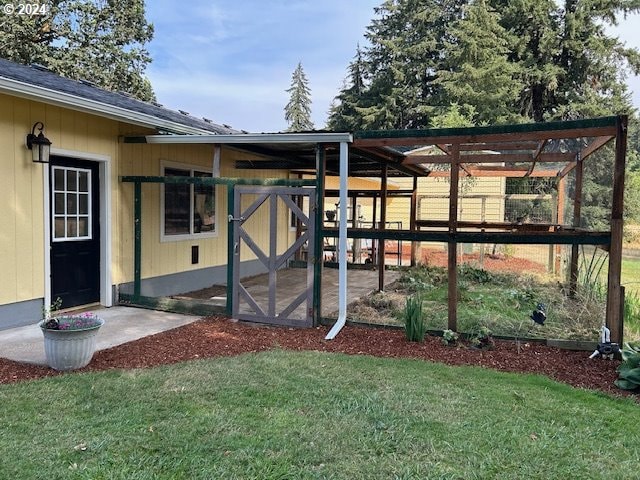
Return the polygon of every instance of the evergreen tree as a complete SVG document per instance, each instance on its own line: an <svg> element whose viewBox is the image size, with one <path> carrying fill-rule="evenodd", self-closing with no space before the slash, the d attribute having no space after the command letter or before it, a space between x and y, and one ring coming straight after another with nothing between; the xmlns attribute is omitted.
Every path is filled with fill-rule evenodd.
<svg viewBox="0 0 640 480"><path fill-rule="evenodd" d="M512 34L513 42L510 47L510 60L520 65L524 73L525 86L521 94L521 114L538 122L555 119L573 119L598 116L629 111L630 102L623 76L630 69L635 73L640 72L640 57L637 50L626 48L617 38L607 35L604 24L615 24L619 16L640 10L640 3L636 0L566 0L562 7L554 0L489 0L492 6L501 13L501 25Z"/></svg>
<svg viewBox="0 0 640 480"><path fill-rule="evenodd" d="M292 75L291 87L285 91L290 94L290 99L285 108L285 119L289 125L287 132L296 132L313 130L314 126L311 117L311 94L307 79L302 66L300 61Z"/></svg>
<svg viewBox="0 0 640 480"><path fill-rule="evenodd" d="M327 129L335 131L350 131L363 129L363 120L358 108L358 104L361 100L365 92L365 77L366 73L362 50L358 44L354 60L349 64L348 71L348 79L344 82L341 90L337 97L335 98L330 110L327 122Z"/></svg>
<svg viewBox="0 0 640 480"><path fill-rule="evenodd" d="M476 113L473 119L474 124L512 123L521 119L516 105L523 86L521 80L522 72L518 65L508 61L508 44L513 42L505 30L499 23L499 15L485 4L485 0L478 0L464 8L464 16L452 25L449 39L445 46L445 54L452 69L439 71L437 81L443 86L445 98L444 105L455 104L466 110L474 109Z"/></svg>
<svg viewBox="0 0 640 480"><path fill-rule="evenodd" d="M453 103L439 114L433 116L431 119L430 127L435 128L447 128L472 127L476 125L474 119L478 116L474 106L468 104L461 106L456 103Z"/></svg>
<svg viewBox="0 0 640 480"><path fill-rule="evenodd" d="M362 57L351 64L364 67L361 76L363 80L364 90L358 94L352 90L353 82L349 82L336 98L340 101L346 100L345 104L349 113L341 121L351 129L397 129L426 127L429 123L429 116L441 100L442 87L434 81L437 71L445 68L443 63L447 60L442 54L444 43L448 36L448 25L460 16L461 8L467 0L387 0L375 10L376 17L372 21L365 35L370 44L362 53ZM339 106L330 119L330 125L338 125Z"/></svg>
<svg viewBox="0 0 640 480"><path fill-rule="evenodd" d="M42 4L48 7L46 15L0 15L0 57L25 64L38 63L67 78L90 80L103 88L113 91L122 91L142 100L154 100L151 84L143 74L151 59L145 46L153 38L153 26L145 20L144 0L54 0Z"/></svg>

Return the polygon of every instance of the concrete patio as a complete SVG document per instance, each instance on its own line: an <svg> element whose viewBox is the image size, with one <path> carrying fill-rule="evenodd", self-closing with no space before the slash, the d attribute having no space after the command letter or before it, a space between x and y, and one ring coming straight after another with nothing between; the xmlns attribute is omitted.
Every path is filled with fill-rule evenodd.
<svg viewBox="0 0 640 480"><path fill-rule="evenodd" d="M102 350L187 324L197 320L201 317L119 306L92 310L106 321L97 336L97 350ZM43 336L40 328L36 324L28 326L20 327L0 331L0 356L15 361L46 365Z"/></svg>

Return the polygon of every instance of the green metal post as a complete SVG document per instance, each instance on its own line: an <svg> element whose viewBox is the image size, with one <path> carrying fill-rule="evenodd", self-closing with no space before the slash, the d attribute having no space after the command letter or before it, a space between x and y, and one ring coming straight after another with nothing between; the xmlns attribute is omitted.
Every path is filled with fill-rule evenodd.
<svg viewBox="0 0 640 480"><path fill-rule="evenodd" d="M313 294L314 326L319 325L321 318L321 295L322 287L321 283L323 263L324 259L323 248L324 237L323 236L324 200L325 172L326 165L325 160L325 152L323 146L317 144L316 153L316 192L315 233L314 264L314 289Z"/></svg>
<svg viewBox="0 0 640 480"><path fill-rule="evenodd" d="M228 230L227 239L228 244L227 273L227 286L226 309L227 315L232 315L233 298L234 288L233 282L234 274L234 226L235 222L229 220L227 226ZM234 203L235 199L234 192L234 184L228 184L227 186L228 218L233 218L234 210Z"/></svg>
<svg viewBox="0 0 640 480"><path fill-rule="evenodd" d="M140 297L141 293L141 246L142 242L141 213L142 209L141 205L142 197L142 186L140 182L136 182L134 188L134 296L136 299Z"/></svg>

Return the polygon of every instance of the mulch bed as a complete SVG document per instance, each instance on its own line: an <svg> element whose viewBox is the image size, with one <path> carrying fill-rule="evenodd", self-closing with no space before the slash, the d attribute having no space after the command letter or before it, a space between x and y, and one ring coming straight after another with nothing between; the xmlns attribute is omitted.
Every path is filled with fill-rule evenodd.
<svg viewBox="0 0 640 480"><path fill-rule="evenodd" d="M612 384L617 377L616 369L620 362L588 358L590 352L577 352L558 349L535 343L521 343L519 349L515 342L496 340L494 350L482 351L465 346L453 347L444 346L438 337L427 337L423 343L407 342L402 331L352 326L346 326L333 341L324 340L328 327L297 329L261 326L231 321L223 317L213 317L105 350L97 352L89 366L80 371L97 371L115 369L145 368L195 359L229 356L280 348L298 351L309 350L398 358L414 358L454 365L473 365L504 371L541 374L576 387L598 390L615 395L629 395ZM47 368L0 359L0 383L8 383L62 374Z"/></svg>
<svg viewBox="0 0 640 480"><path fill-rule="evenodd" d="M537 273L542 274L546 273L546 269L545 265L524 258L516 257L509 257L499 254L495 255L485 254L483 260L483 269L496 272L527 273ZM448 265L448 254L445 252L422 248L422 262L428 265L446 268ZM479 253L458 255L458 263L471 263L476 265L480 263L480 257Z"/></svg>

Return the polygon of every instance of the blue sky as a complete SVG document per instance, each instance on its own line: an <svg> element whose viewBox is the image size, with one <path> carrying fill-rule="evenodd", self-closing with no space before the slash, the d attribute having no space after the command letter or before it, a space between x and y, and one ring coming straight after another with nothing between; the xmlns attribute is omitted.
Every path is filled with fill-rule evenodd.
<svg viewBox="0 0 640 480"><path fill-rule="evenodd" d="M147 2L147 19L155 25L155 37L149 47L153 62L147 71L159 102L169 108L185 110L196 116L210 118L216 122L253 132L274 132L286 129L283 109L288 100L286 90L290 85L292 73L298 62L302 62L312 93L312 117L316 128L323 128L331 102L341 87L348 65L355 53L358 42L363 44L366 27L374 16L374 10L383 0L193 0L180 2L173 0L153 0ZM640 47L639 15L623 22L614 32L630 46ZM640 108L640 77L629 78L629 84L634 92L634 104Z"/></svg>

